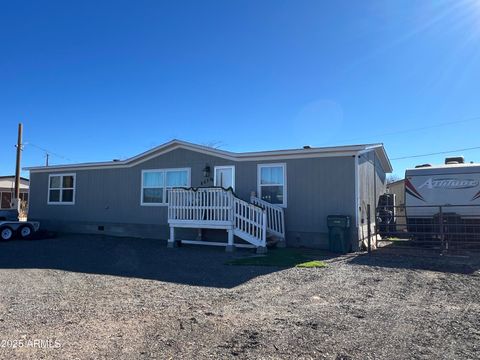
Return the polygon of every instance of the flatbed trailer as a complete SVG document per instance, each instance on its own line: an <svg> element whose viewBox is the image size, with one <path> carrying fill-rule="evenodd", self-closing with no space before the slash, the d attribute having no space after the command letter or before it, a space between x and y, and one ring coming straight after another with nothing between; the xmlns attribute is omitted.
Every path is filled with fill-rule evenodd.
<svg viewBox="0 0 480 360"><path fill-rule="evenodd" d="M0 240L5 241L12 239L15 235L23 239L28 239L32 237L34 233L38 231L40 227L40 223L35 221L18 221L0 220Z"/></svg>

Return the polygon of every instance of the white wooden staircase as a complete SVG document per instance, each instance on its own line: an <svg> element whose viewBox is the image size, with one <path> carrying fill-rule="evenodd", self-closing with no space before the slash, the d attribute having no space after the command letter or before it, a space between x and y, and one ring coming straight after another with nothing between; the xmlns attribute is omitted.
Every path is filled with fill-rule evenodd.
<svg viewBox="0 0 480 360"><path fill-rule="evenodd" d="M284 245L285 243L285 230L284 211L282 207L269 203L254 196L251 196L251 203L260 207L263 208L266 213L267 221L266 220L267 240L267 244L271 243L272 244L280 243Z"/></svg>
<svg viewBox="0 0 480 360"><path fill-rule="evenodd" d="M173 247L175 243L175 228L224 229L228 232L228 243L194 240L177 240L183 243L227 246L227 251L231 251L236 247L256 247L258 252L266 251L267 239L285 240L285 229L283 208L274 205L252 196L251 203L238 198L231 189L225 189L217 187L211 188L176 188L169 191L168 220L170 228L170 237L168 241L169 247ZM234 235L248 243L234 243Z"/></svg>

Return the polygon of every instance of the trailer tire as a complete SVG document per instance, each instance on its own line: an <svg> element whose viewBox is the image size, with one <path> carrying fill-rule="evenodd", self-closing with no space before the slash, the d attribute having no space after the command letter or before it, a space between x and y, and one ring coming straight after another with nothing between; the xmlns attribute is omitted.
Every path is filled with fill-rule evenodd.
<svg viewBox="0 0 480 360"><path fill-rule="evenodd" d="M22 225L17 231L17 232L21 239L25 239L26 240L31 238L34 232L32 226L28 225Z"/></svg>
<svg viewBox="0 0 480 360"><path fill-rule="evenodd" d="M0 239L3 241L7 241L13 238L14 233L13 229L7 226L5 226L0 228Z"/></svg>

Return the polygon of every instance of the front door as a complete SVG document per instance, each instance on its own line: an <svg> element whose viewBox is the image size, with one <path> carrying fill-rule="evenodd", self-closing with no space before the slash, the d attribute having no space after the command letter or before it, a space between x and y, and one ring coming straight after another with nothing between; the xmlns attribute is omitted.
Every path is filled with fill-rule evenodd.
<svg viewBox="0 0 480 360"><path fill-rule="evenodd" d="M214 186L218 186L227 189L231 187L234 191L235 189L235 167L233 166L216 166L214 170Z"/></svg>

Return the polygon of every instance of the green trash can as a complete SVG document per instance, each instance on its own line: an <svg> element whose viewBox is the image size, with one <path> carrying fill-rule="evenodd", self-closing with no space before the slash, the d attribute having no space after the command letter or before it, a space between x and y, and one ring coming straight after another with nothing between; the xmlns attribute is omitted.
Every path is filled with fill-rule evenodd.
<svg viewBox="0 0 480 360"><path fill-rule="evenodd" d="M333 252L340 253L347 253L351 251L350 228L350 217L342 215L328 215L327 218L327 225L329 229L329 250Z"/></svg>

